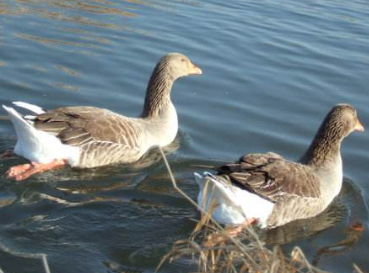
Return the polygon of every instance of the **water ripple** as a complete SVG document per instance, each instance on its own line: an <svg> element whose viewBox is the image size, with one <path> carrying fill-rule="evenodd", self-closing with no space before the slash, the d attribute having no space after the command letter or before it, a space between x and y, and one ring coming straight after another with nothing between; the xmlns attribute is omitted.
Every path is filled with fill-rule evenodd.
<svg viewBox="0 0 369 273"><path fill-rule="evenodd" d="M182 52L203 69L203 76L182 78L173 85L172 98L178 111L180 132L175 144L168 152L177 182L192 198L196 198L198 188L193 179L196 164L215 165L234 160L244 153L274 151L290 159L297 159L308 146L324 116L335 103L350 102L358 109L359 117L366 127L369 114L367 90L368 47L369 7L364 0L347 1L317 0L310 1L274 0L197 1L187 0L166 1L124 0L8 0L0 3L0 95L0 105L23 99L49 109L66 105L91 105L110 109L129 116L138 115L141 111L147 83L151 72L159 58L168 52ZM19 158L0 160L2 174L0 178L0 239L19 250L49 253L52 272L105 272L114 268L123 270L131 268L151 273L173 241L188 236L195 223L189 219L198 217L194 208L174 190L159 154L154 150L134 166L114 166L89 170L74 170L67 168L34 176L24 183L14 183L3 175L10 166L25 162ZM354 133L345 140L342 149L345 176L353 180L345 184L343 194L328 214L322 215L323 220L309 221L310 237L298 239L297 243L306 249L309 257L313 256L318 244L327 244L344 235L345 226L354 213L367 226L369 213L365 207L369 192L366 169L368 164L368 133ZM351 251L338 255L336 259L324 259L324 269L336 272L350 272L352 260L366 265L365 257L369 233L364 231L362 239ZM7 272L29 271L40 272L39 264L0 252L1 266ZM2 111L0 118L0 151L13 147L16 141L12 126ZM294 234L295 227L283 229L270 236L279 240L278 234ZM163 272L181 271L174 263L164 268ZM332 227L320 235L314 233L326 226Z"/></svg>

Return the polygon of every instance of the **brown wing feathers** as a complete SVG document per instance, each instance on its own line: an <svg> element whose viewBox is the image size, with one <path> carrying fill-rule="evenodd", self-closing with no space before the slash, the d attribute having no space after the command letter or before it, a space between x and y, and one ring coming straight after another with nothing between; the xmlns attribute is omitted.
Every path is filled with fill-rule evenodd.
<svg viewBox="0 0 369 273"><path fill-rule="evenodd" d="M38 129L55 135L65 144L75 146L81 145L93 139L91 135L85 130L85 128L87 121L83 117L79 115L74 113L64 112L60 109L56 109L37 116L34 121L34 126Z"/></svg>
<svg viewBox="0 0 369 273"><path fill-rule="evenodd" d="M62 143L74 146L79 146L94 141L105 141L120 144L127 145L132 148L136 147L139 141L139 137L142 132L140 127L135 125L129 118L125 118L105 109L101 109L93 107L62 107L37 116L34 121L34 125L37 129L54 134L62 141Z"/></svg>
<svg viewBox="0 0 369 273"><path fill-rule="evenodd" d="M280 198L290 195L296 195L304 197L318 197L320 193L316 182L314 181L317 179L313 173L305 170L306 167L300 164L287 161L275 154L256 154L243 157L237 162L232 164L221 166L218 170L220 175L225 175L229 177L233 183L272 201L276 201Z"/></svg>

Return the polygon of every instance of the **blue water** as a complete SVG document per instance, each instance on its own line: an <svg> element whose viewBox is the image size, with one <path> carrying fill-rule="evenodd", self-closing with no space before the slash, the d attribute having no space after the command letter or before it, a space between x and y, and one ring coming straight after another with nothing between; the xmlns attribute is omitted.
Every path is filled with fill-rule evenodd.
<svg viewBox="0 0 369 273"><path fill-rule="evenodd" d="M180 186L194 198L198 190L192 176L196 164L216 164L235 160L244 153L273 151L291 159L298 159L309 144L325 114L334 105L341 102L351 103L357 108L360 120L368 128L369 44L369 7L366 1L306 1L258 1L254 0L210 1L71 0L67 1L45 0L5 0L0 2L0 105L20 100L36 104L48 109L68 105L90 105L107 108L133 117L141 112L146 85L153 68L160 57L169 52L182 52L204 71L202 76L182 78L175 83L172 95L179 116L180 132L170 151L169 160ZM116 272L127 270L153 272L161 257L168 252L174 241L188 237L194 226L193 218L198 218L194 208L174 190L159 155L154 153L136 169L109 167L88 171L66 169L37 175L20 184L7 179L5 173L10 166L25 162L20 158L0 160L0 241L13 252L0 250L0 267L5 272L42 272L42 265L39 259L19 257L15 252L47 254L51 272ZM301 246L311 262L321 247L336 244L345 238L348 225L354 221L360 221L365 229L358 241L345 251L320 257L318 267L335 272L351 272L353 262L366 271L369 267L367 259L369 186L367 182L368 148L369 134L352 133L342 145L345 181L342 193L327 213L320 218L275 231L270 237L286 231L289 235L309 226L302 234L278 242ZM3 110L0 115L0 151L13 147L16 141L14 131ZM164 265L163 272L189 272L188 268L182 264Z"/></svg>

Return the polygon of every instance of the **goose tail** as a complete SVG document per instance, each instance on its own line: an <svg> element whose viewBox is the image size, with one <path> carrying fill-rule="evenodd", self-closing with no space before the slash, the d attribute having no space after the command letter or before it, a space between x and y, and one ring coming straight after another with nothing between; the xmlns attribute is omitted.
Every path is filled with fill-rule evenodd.
<svg viewBox="0 0 369 273"><path fill-rule="evenodd" d="M197 173L194 173L195 179L200 189L200 194L207 194L203 192L205 188L207 183L209 183L208 187L206 188L212 191L214 186L217 189L216 194L216 198L222 197L222 199L225 198L228 202L233 203L234 196L234 192L232 191L232 187L222 180L222 178L216 176L208 172L203 172L203 176Z"/></svg>
<svg viewBox="0 0 369 273"><path fill-rule="evenodd" d="M6 110L11 121L14 127L18 140L22 139L24 136L28 135L34 131L36 131L33 127L31 122L23 118L14 108L5 106L6 105L2 105L2 107Z"/></svg>
<svg viewBox="0 0 369 273"><path fill-rule="evenodd" d="M33 121L35 118L35 114L37 115L45 113L45 110L38 106L28 103L20 101L11 102L16 106L32 112L33 115L25 115L23 116L13 108L3 105L2 106L7 112L14 127L19 141L22 141L25 137L29 137L31 135L37 135L38 131L33 127Z"/></svg>
<svg viewBox="0 0 369 273"><path fill-rule="evenodd" d="M219 223L229 225L238 225L249 219L253 218L258 219L259 223L262 227L266 227L266 221L273 209L274 203L246 190L233 185L223 176L217 176L206 172L202 175L195 173L195 181L199 184L200 190L198 196L198 208L205 211L209 211L209 209L213 208L212 217Z"/></svg>
<svg viewBox="0 0 369 273"><path fill-rule="evenodd" d="M33 125L34 116L23 116L13 108L3 105L3 107L8 114L15 130L17 138L17 142L15 146L14 151L16 154L24 157L29 160L40 163L48 163L55 159L63 159L78 158L78 149L74 147L70 147L62 144L58 138L48 133L36 129ZM34 105L22 102L14 102L15 105L28 110L35 114L39 114L45 111L41 108Z"/></svg>

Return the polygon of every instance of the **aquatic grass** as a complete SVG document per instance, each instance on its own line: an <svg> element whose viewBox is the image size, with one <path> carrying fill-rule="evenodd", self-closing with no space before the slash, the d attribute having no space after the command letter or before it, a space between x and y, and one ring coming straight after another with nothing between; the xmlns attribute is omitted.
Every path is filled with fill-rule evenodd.
<svg viewBox="0 0 369 273"><path fill-rule="evenodd" d="M296 246L286 255L279 245L269 246L262 242L252 226L247 227L236 237L230 236L226 229L217 223L211 216L211 205L208 213L203 210L195 201L179 188L174 177L167 159L161 148L159 147L162 156L173 186L178 192L201 212L201 217L189 238L176 241L173 245L171 250L161 260L157 267L156 272L167 262L171 263L175 261L183 260L188 261L188 265L194 264L197 268L197 272L212 273L218 272L237 273L247 272L268 273L286 272L293 273L321 273L326 272L312 265L308 260L300 247ZM353 265L355 272L363 273L356 264ZM204 191L206 195L208 185L206 185Z"/></svg>

